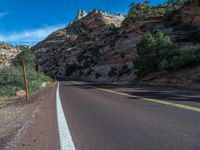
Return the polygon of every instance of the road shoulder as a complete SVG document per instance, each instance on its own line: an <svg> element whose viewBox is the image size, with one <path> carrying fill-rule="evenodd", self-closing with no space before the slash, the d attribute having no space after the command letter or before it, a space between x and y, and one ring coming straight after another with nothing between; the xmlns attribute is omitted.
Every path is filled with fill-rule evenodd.
<svg viewBox="0 0 200 150"><path fill-rule="evenodd" d="M55 96L55 92L56 88L55 83L47 88L36 94L32 94L30 98L31 102L27 104L25 102L13 105L9 105L1 108L0 111L0 116L10 117L9 121L5 118L4 124L0 124L1 128L0 133L5 128L4 135L0 136L1 145L0 149L19 150L30 150L34 149L51 150L55 150L59 149L57 125L56 117ZM10 110L13 113L9 113Z"/></svg>

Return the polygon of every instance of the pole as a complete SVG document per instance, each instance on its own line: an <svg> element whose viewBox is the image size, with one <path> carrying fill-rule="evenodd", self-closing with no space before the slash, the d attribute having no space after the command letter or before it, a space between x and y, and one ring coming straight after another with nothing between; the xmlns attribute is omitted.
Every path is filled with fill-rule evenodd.
<svg viewBox="0 0 200 150"><path fill-rule="evenodd" d="M29 101L28 86L28 83L26 71L26 66L24 60L21 60L22 68L23 72L23 76L25 88L26 96L26 101Z"/></svg>

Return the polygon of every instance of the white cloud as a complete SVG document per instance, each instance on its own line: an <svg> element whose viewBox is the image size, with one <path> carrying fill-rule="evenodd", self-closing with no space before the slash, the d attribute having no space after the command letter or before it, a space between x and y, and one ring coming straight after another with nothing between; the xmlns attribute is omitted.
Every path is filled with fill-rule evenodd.
<svg viewBox="0 0 200 150"><path fill-rule="evenodd" d="M28 30L16 33L12 33L7 35L3 34L0 34L0 41L2 41L14 44L21 44L25 43L28 44L33 45L33 43L36 43L42 40L48 36L48 35L57 30L66 26L62 24L60 25L52 26L48 26L36 29Z"/></svg>

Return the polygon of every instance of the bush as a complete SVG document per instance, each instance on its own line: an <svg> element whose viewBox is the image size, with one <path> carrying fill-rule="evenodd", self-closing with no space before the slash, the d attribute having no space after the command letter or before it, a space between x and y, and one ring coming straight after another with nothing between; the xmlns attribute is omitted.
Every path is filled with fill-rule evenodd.
<svg viewBox="0 0 200 150"><path fill-rule="evenodd" d="M35 57L31 50L30 49L26 47L22 47L23 49L21 53L17 55L15 59L14 58L13 63L11 66L0 68L0 98L11 97L9 96L14 96L17 91L25 89L24 88L24 83L22 73L21 63L21 59L25 60L26 66L28 83L29 93L32 93L37 91L40 90L42 82L52 82L52 79L42 73L37 72L35 69L36 64L35 63Z"/></svg>
<svg viewBox="0 0 200 150"><path fill-rule="evenodd" d="M118 76L121 76L125 74L130 74L132 70L132 69L127 66L128 65L123 65L123 66L118 72Z"/></svg>
<svg viewBox="0 0 200 150"><path fill-rule="evenodd" d="M160 15L162 16L171 14L175 10L175 6L174 5L170 3L163 5L158 5L158 7L151 7L149 4L149 2L145 2L145 1L142 3L132 3L130 7L131 7L128 13L128 18L130 18L134 23L139 17L140 21L141 19L144 20L145 20L149 18L149 16L154 15Z"/></svg>
<svg viewBox="0 0 200 150"><path fill-rule="evenodd" d="M75 63L71 64L66 64L65 71L65 75L67 76L71 76L72 74L73 73L78 70L78 65Z"/></svg>
<svg viewBox="0 0 200 150"><path fill-rule="evenodd" d="M130 7L131 7L128 13L128 18L129 18L134 22L136 21L139 16L144 19L147 19L151 11L151 7L147 4L149 3L144 2L142 3L132 3Z"/></svg>
<svg viewBox="0 0 200 150"><path fill-rule="evenodd" d="M181 69L185 67L199 63L200 63L200 49L189 49L177 50L173 43L171 42L170 38L166 36L163 33L160 32L152 34L150 33L145 34L144 37L141 42L137 45L137 49L139 57L134 62L138 71L139 76L143 76L148 73L155 71L161 71L165 70L170 71Z"/></svg>
<svg viewBox="0 0 200 150"><path fill-rule="evenodd" d="M27 47L22 47L22 49L21 53L18 54L15 58L12 63L17 66L21 65L21 60L23 59L26 65L27 64L28 66L35 67L36 65L36 59L34 53Z"/></svg>
<svg viewBox="0 0 200 150"><path fill-rule="evenodd" d="M185 50L180 50L178 55L172 58L171 62L169 64L168 68L165 69L169 70L176 70L187 67L194 65L198 63L200 63L200 49L183 49Z"/></svg>
<svg viewBox="0 0 200 150"><path fill-rule="evenodd" d="M110 72L109 70L108 76L112 77L117 75L118 74L117 69L116 67L111 67Z"/></svg>
<svg viewBox="0 0 200 150"><path fill-rule="evenodd" d="M5 67L0 69L0 97L5 97L14 96L17 91L25 89L24 88L24 83L22 74L22 70L20 66L11 66L9 67ZM32 93L37 91L41 89L41 87L40 87L43 82L52 82L52 79L49 77L41 73L36 72L35 69L31 68L32 67L27 67L27 75L28 83L29 93Z"/></svg>
<svg viewBox="0 0 200 150"><path fill-rule="evenodd" d="M101 76L101 74L97 72L95 75L96 79L100 78Z"/></svg>
<svg viewBox="0 0 200 150"><path fill-rule="evenodd" d="M184 4L188 4L192 1L190 0L167 0L166 4L168 5L179 6L180 7L184 5Z"/></svg>
<svg viewBox="0 0 200 150"><path fill-rule="evenodd" d="M193 29L195 30L191 30L185 33L184 38L185 39L190 40L188 41L199 42L200 40L200 30L198 29Z"/></svg>
<svg viewBox="0 0 200 150"><path fill-rule="evenodd" d="M179 30L177 31L181 30L185 31L192 30L195 28L190 25L184 24L180 24L175 26L174 25L173 30L175 31Z"/></svg>
<svg viewBox="0 0 200 150"><path fill-rule="evenodd" d="M86 73L87 75L91 75L94 70L95 69L89 68Z"/></svg>
<svg viewBox="0 0 200 150"><path fill-rule="evenodd" d="M174 50L175 46L172 42L169 37L167 37L164 33L160 32L155 32L157 33L146 33L143 38L141 42L138 44L137 45L137 52L139 56L137 60L134 62L139 71L139 74L144 75L150 72L158 70L160 66L159 65L161 61L166 60L166 61L170 60L172 56L176 55L177 52Z"/></svg>
<svg viewBox="0 0 200 150"><path fill-rule="evenodd" d="M100 58L100 54L101 56L100 50L101 46L98 46L94 47L90 47L89 49L82 52L78 54L77 59L76 57L79 67L81 68L85 68L83 69L87 68L92 67L97 64L97 63Z"/></svg>
<svg viewBox="0 0 200 150"><path fill-rule="evenodd" d="M20 90L22 86L22 78L21 74L18 69L17 69L12 66L13 67L5 67L1 69L0 70L0 96L10 96L14 95L16 91Z"/></svg>

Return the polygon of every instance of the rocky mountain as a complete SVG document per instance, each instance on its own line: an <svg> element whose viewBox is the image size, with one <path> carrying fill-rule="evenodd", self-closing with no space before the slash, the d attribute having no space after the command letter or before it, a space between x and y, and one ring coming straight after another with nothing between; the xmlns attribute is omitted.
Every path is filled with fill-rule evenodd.
<svg viewBox="0 0 200 150"><path fill-rule="evenodd" d="M21 50L18 48L12 46L2 42L0 44L0 68L5 66L9 66L11 62L15 57L16 55L20 53Z"/></svg>
<svg viewBox="0 0 200 150"><path fill-rule="evenodd" d="M164 8L161 6L151 8L151 13L146 16L144 12L139 15L125 17L121 15L111 14L97 10L94 10L88 13L87 12L80 10L74 22L70 24L65 28L57 31L53 33L44 40L32 48L36 55L39 67L40 70L52 76L59 75L63 75L81 79L93 80L116 81L131 81L137 77L135 72L138 70L134 66L133 61L138 57L136 45L140 42L145 33L152 31L161 31L168 35L177 46L179 48L200 48L200 41L198 37L199 31L200 3L198 0L194 0L186 4L174 12L174 13L167 16L163 14ZM147 82L167 84L177 84L169 78L177 73L176 82L182 83L186 79L188 84L200 84L196 82L200 75L199 65L198 65L182 73L179 71L171 73L155 73L148 75L142 79L143 82ZM138 10L143 9L144 5L138 5ZM190 25L195 28L189 28L185 25ZM195 76L193 70L195 68ZM194 31L196 36L193 36Z"/></svg>
<svg viewBox="0 0 200 150"><path fill-rule="evenodd" d="M106 52L109 47L112 47L112 44L115 40L116 36L114 31L120 27L122 22L125 18L125 17L121 15L111 14L97 10L92 10L94 11L89 12L86 16L80 19L75 21L71 24L70 24L65 28L57 31L53 33L43 41L38 44L32 48L36 55L38 63L44 72L48 73L52 76L60 74L60 75L64 75L66 72L66 67L71 65L81 63L77 61L78 55L82 53L86 53L93 49L94 49L95 53L101 53L101 57L96 58L91 56L95 60L89 60L92 58L88 58L88 62L91 61L96 61L94 64L86 64L90 68L94 66L97 62L97 59L103 58L102 61L98 60L98 63L102 65L106 63L104 59L109 63L110 60L107 58L111 57ZM102 55L106 54L106 58ZM97 55L99 54L94 54Z"/></svg>

